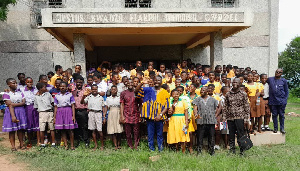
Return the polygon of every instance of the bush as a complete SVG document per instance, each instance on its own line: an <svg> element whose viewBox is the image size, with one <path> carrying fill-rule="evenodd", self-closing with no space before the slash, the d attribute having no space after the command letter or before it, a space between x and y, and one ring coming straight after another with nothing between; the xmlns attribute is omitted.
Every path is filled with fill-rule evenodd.
<svg viewBox="0 0 300 171"><path fill-rule="evenodd" d="M298 88L294 88L290 90L290 95L297 98L300 98L300 87L296 87Z"/></svg>

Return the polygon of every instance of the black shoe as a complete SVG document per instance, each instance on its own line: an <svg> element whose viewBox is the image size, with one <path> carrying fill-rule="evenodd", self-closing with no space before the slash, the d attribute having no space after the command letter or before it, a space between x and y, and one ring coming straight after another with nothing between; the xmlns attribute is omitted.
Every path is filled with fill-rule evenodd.
<svg viewBox="0 0 300 171"><path fill-rule="evenodd" d="M270 128L268 127L264 129L267 131L274 131Z"/></svg>
<svg viewBox="0 0 300 171"><path fill-rule="evenodd" d="M261 131L266 131L266 129L267 128L263 127L262 126Z"/></svg>
<svg viewBox="0 0 300 171"><path fill-rule="evenodd" d="M197 150L197 155L203 154L202 153L202 151L199 147Z"/></svg>
<svg viewBox="0 0 300 171"><path fill-rule="evenodd" d="M229 154L236 154L236 153L235 149L230 149L229 152Z"/></svg>
<svg viewBox="0 0 300 171"><path fill-rule="evenodd" d="M279 131L283 134L285 134L287 132L284 130Z"/></svg>
<svg viewBox="0 0 300 171"><path fill-rule="evenodd" d="M89 148L89 143L85 143L85 147L88 148Z"/></svg>
<svg viewBox="0 0 300 171"><path fill-rule="evenodd" d="M277 133L277 131L279 130L275 129L274 128L273 133Z"/></svg>
<svg viewBox="0 0 300 171"><path fill-rule="evenodd" d="M209 154L212 156L215 155L215 151L213 150L211 151L210 152Z"/></svg>
<svg viewBox="0 0 300 171"><path fill-rule="evenodd" d="M76 149L77 148L80 146L80 141L76 141L78 142L75 144Z"/></svg>
<svg viewBox="0 0 300 171"><path fill-rule="evenodd" d="M41 151L47 147L45 146L40 146L39 151Z"/></svg>

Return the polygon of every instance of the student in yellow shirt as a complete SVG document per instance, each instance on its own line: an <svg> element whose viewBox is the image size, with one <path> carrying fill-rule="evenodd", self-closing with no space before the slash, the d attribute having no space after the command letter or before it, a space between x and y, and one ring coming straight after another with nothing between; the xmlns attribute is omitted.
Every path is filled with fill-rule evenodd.
<svg viewBox="0 0 300 171"><path fill-rule="evenodd" d="M138 62L137 60L135 66L136 64L136 68L131 70L130 73L130 75L133 79L135 77L138 71L137 70L138 67L142 67L142 61L138 60Z"/></svg>
<svg viewBox="0 0 300 171"><path fill-rule="evenodd" d="M247 76L248 76L248 81L249 82L245 83L246 91L248 95L250 102L250 110L251 120L250 133L254 133L254 128L258 127L257 129L260 134L261 130L261 126L262 122L261 115L261 108L264 108L263 102L259 100L258 102L258 98L261 99L264 94L264 93L263 89L260 89L259 84L255 83L253 79L253 75L250 71ZM258 126L257 124L254 124L258 122ZM255 118L255 123L254 121Z"/></svg>
<svg viewBox="0 0 300 171"><path fill-rule="evenodd" d="M218 101L222 100L221 99L219 95L217 94L212 93L214 92L215 88L214 84L210 84L206 87L209 87L207 89L208 95L212 97Z"/></svg>
<svg viewBox="0 0 300 171"><path fill-rule="evenodd" d="M209 80L206 85L203 86L208 86L209 84L213 84L215 86L214 91L213 93L216 94L220 94L222 86L220 83L220 82L215 81L215 73L213 72L209 72L208 74Z"/></svg>
<svg viewBox="0 0 300 171"><path fill-rule="evenodd" d="M51 78L49 85L50 84L53 86L55 86L55 83L56 79L61 78L62 80L62 76L63 70L62 66L58 65L56 65L55 68L56 74L52 77Z"/></svg>
<svg viewBox="0 0 300 171"><path fill-rule="evenodd" d="M195 75L196 76L193 76L192 80L192 84L195 84L196 86L196 88L195 92L198 96L202 95L200 93L200 91L203 86L203 84L202 86L199 78L199 77Z"/></svg>
<svg viewBox="0 0 300 171"><path fill-rule="evenodd" d="M226 69L227 73L227 78L231 78L235 77L235 73L234 73L232 65L227 65Z"/></svg>

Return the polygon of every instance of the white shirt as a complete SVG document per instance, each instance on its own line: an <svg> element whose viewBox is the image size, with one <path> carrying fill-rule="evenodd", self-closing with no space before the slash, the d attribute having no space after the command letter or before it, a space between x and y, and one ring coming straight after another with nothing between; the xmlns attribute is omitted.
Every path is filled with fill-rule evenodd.
<svg viewBox="0 0 300 171"><path fill-rule="evenodd" d="M124 76L128 76L126 77L130 78L130 73L124 69L124 70L119 73L119 74L121 77L122 79Z"/></svg>
<svg viewBox="0 0 300 171"><path fill-rule="evenodd" d="M114 97L111 96L107 98L105 103L108 108L113 107L119 107L120 105L120 98L121 97L117 96Z"/></svg>
<svg viewBox="0 0 300 171"><path fill-rule="evenodd" d="M34 104L34 100L35 96L38 91L37 88L33 87L32 91L31 89L30 91L26 86L23 92L25 99L25 104L28 105Z"/></svg>
<svg viewBox="0 0 300 171"><path fill-rule="evenodd" d="M102 112L102 107L105 106L104 98L98 94L95 96L91 94L85 98L84 101L86 103L88 103L88 107L86 107L90 110L100 111L101 110Z"/></svg>
<svg viewBox="0 0 300 171"><path fill-rule="evenodd" d="M268 83L264 84L263 83L264 89L264 94L263 98L268 98L269 96L269 87Z"/></svg>
<svg viewBox="0 0 300 171"><path fill-rule="evenodd" d="M108 89L107 82L103 80L97 85L98 87L98 92L105 92L106 93Z"/></svg>
<svg viewBox="0 0 300 171"><path fill-rule="evenodd" d="M121 92L127 89L127 87L122 83L118 83L117 85L118 93L117 91L117 96L120 96ZM109 83L108 85L108 89L109 95L111 95L111 91L110 93L111 89L112 85L113 87L113 83Z"/></svg>

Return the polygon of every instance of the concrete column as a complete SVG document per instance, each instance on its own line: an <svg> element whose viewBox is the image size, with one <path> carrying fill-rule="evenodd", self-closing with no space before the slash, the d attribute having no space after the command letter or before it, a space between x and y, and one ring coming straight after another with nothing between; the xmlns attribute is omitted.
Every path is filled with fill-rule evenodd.
<svg viewBox="0 0 300 171"><path fill-rule="evenodd" d="M86 82L86 64L85 47L85 34L79 33L75 33L73 34L74 48L74 57L75 65L81 65L82 73L82 75L85 79Z"/></svg>
<svg viewBox="0 0 300 171"><path fill-rule="evenodd" d="M269 49L268 70L269 77L270 76L274 76L275 74L275 72L278 67L278 24L279 6L279 0L269 0L269 21L270 31L269 42L270 40Z"/></svg>
<svg viewBox="0 0 300 171"><path fill-rule="evenodd" d="M210 33L210 61L211 69L213 70L217 64L221 64L223 59L223 45L222 40L223 40L222 36L222 32L221 30L217 32L214 32Z"/></svg>

